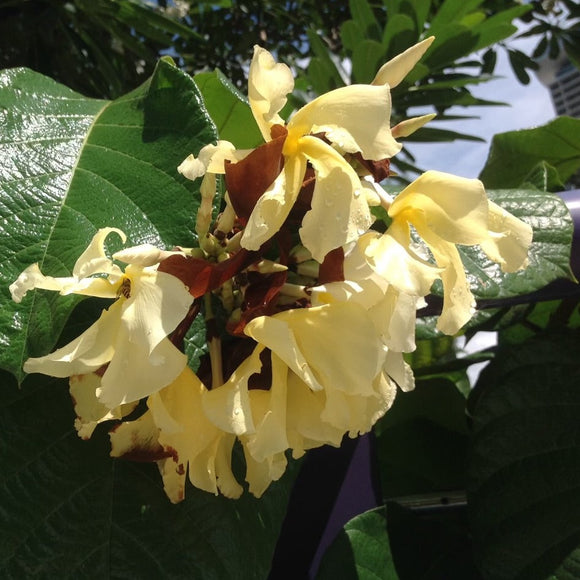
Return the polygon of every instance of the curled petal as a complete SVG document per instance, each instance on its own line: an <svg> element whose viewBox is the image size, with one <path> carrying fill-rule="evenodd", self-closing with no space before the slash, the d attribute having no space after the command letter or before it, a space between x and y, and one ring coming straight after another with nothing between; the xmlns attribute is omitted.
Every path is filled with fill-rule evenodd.
<svg viewBox="0 0 580 580"><path fill-rule="evenodd" d="M216 145L211 144L207 145L200 150L197 158L193 155L189 155L177 168L178 172L188 179L193 180L203 176L207 172L217 174L223 174L225 171L225 161L235 162L241 160L250 153L250 150L237 150L233 144L224 140L219 140Z"/></svg>
<svg viewBox="0 0 580 580"><path fill-rule="evenodd" d="M124 244L126 240L126 236L123 231L116 228L102 228L97 231L86 250L81 255L76 262L73 268L73 276L79 279L87 277L96 274L111 274L119 276L123 274L121 271L105 253L104 246L106 238L112 233L116 233L121 239Z"/></svg>
<svg viewBox="0 0 580 580"><path fill-rule="evenodd" d="M532 228L493 202L489 202L489 238L481 242L481 247L490 259L500 264L503 271L512 272L525 268L528 263L528 251L532 241Z"/></svg>
<svg viewBox="0 0 580 580"><path fill-rule="evenodd" d="M142 245L126 248L113 254L113 258L122 262L143 268L154 266L164 260L175 254L185 256L184 251L170 251L162 250L150 244L142 244Z"/></svg>
<svg viewBox="0 0 580 580"><path fill-rule="evenodd" d="M386 63L380 68L371 84L374 85L387 85L392 88L398 85L413 68L421 58L435 39L436 37L432 36L409 48Z"/></svg>
<svg viewBox="0 0 580 580"><path fill-rule="evenodd" d="M288 123L289 141L310 133L324 132L325 136L342 150L351 153L360 152L365 159L378 160L394 156L403 148L391 135L390 127L391 99L388 87L364 85L352 85L334 90L315 99L296 112Z"/></svg>
<svg viewBox="0 0 580 580"><path fill-rule="evenodd" d="M25 269L14 283L9 288L14 302L20 302L29 290L36 288L57 291L62 295L77 294L106 298L116 298L118 283L123 274L120 268L105 254L104 247L105 240L110 233L117 233L124 242L127 238L122 231L115 228L104 228L97 231L86 249L77 260L73 269L73 275L69 277L57 277L45 276L40 270L38 264L33 264ZM89 278L95 274L107 274L108 278Z"/></svg>
<svg viewBox="0 0 580 580"><path fill-rule="evenodd" d="M265 141L269 141L271 137L270 129L274 125L284 125L284 121L278 114L286 104L287 96L294 89L294 81L291 70L285 64L277 63L269 52L256 45L250 67L248 78L248 98L252 112Z"/></svg>
<svg viewBox="0 0 580 580"><path fill-rule="evenodd" d="M488 219L488 202L483 184L479 180L464 178L433 170L426 172L405 188L395 199L388 211L390 217L402 219L412 224L417 228L422 224L442 239L455 243L471 245L480 243L488 237L487 223Z"/></svg>

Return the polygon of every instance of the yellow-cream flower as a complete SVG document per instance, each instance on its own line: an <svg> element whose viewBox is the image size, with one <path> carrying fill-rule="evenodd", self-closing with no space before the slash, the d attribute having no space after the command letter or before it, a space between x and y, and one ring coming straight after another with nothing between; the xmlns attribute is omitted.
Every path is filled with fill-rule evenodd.
<svg viewBox="0 0 580 580"><path fill-rule="evenodd" d="M26 373L41 373L57 377L85 375L99 371L101 379L96 389L97 401L109 409L138 400L166 386L180 374L186 363L186 357L166 338L186 315L193 299L186 286L175 277L157 270L159 261L172 254L146 244L116 252L112 258L128 264L123 272L105 253L104 246L108 234L115 233L125 242L126 237L122 231L112 228L105 228L98 231L73 268L72 276L57 278L43 275L37 264L28 267L10 287L13 299L19 302L30 289L38 288L58 291L62 294L80 294L115 299L114 303L102 313L98 321L67 345L46 356L28 359L23 366Z"/></svg>
<svg viewBox="0 0 580 580"><path fill-rule="evenodd" d="M436 171L427 171L403 190L390 205L388 212L393 221L385 234L376 238L367 246L366 253L374 267L389 284L403 292L409 292L409 282L424 296L433 278L424 274L429 271L427 261L414 250L411 238L411 225L428 246L439 268L444 290L443 310L437 325L438 329L448 334L454 334L467 322L472 314L475 304L458 250L456 245L479 245L491 260L498 262L504 272L514 272L527 266L527 254L532 238L531 227L488 200L483 184L478 180L464 178Z"/></svg>
<svg viewBox="0 0 580 580"><path fill-rule="evenodd" d="M130 458L135 456L157 461L163 479L165 492L174 504L184 499L187 476L193 485L205 491L216 494L220 491L225 497L236 498L244 491L233 475L231 467L232 449L235 442L235 435L218 428L207 418L202 405L202 397L208 390L188 366L170 385L148 397L147 403L149 410L136 421L122 423L111 432L112 456Z"/></svg>
<svg viewBox="0 0 580 580"><path fill-rule="evenodd" d="M315 99L296 112L285 126L280 114L295 83L288 66L276 62L269 52L256 45L250 68L248 98L255 119L266 142L286 131L282 153L284 161L283 169L255 204L241 239L242 247L255 251L278 231L288 216L300 192L308 164L313 167L316 179L310 209L303 218L300 234L303 244L317 261L321 261L328 252L355 239L370 227L372 220L366 197L366 191L355 171L342 155L346 153L360 153L364 159L377 161L392 157L401 150L390 129L391 100L390 87L395 86L416 63L431 43L432 37L418 44L382 67L372 84L347 86L334 90ZM199 177L206 172L224 173L226 160L234 162L246 156L247 152L235 152L231 143L221 142L201 149L198 159L190 156L178 169L189 178ZM433 117L425 116L400 126L399 135L407 135Z"/></svg>

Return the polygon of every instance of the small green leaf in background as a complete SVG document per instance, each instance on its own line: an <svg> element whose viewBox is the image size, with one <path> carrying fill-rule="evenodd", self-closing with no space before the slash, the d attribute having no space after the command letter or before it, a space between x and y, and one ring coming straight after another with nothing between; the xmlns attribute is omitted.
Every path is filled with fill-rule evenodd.
<svg viewBox="0 0 580 580"><path fill-rule="evenodd" d="M361 514L350 520L340 532L323 557L316 580L395 580L399 578L395 569L390 551L385 509L381 507Z"/></svg>
<svg viewBox="0 0 580 580"><path fill-rule="evenodd" d="M69 276L73 265L99 227L114 226L126 232L130 244L149 243L168 248L178 245L194 246L194 220L199 197L197 185L179 175L176 168L189 153L197 153L204 144L215 140L215 133L193 80L166 61L161 61L151 79L133 92L114 101L88 99L45 77L23 68L0 73L0 218L0 246L2 253L0 308L1 343L0 366L22 379L22 363L27 357L46 354L53 346L78 298L57 296L54 292L34 291L18 305L11 302L8 287L25 267L37 261L45 275Z"/></svg>
<svg viewBox="0 0 580 580"><path fill-rule="evenodd" d="M578 364L580 334L577 330L543 335L501 350L482 374L469 400L469 409L473 424L468 476L468 500L476 560L484 578L491 580L568 580L577 577L572 570L578 570L578 556L580 544L580 402L580 368Z"/></svg>
<svg viewBox="0 0 580 580"><path fill-rule="evenodd" d="M479 177L488 188L514 188L519 187L528 180L529 175L539 163L545 162L558 171L561 181L566 182L580 167L580 120L569 117L559 117L544 126L532 129L507 132L494 136L487 162Z"/></svg>

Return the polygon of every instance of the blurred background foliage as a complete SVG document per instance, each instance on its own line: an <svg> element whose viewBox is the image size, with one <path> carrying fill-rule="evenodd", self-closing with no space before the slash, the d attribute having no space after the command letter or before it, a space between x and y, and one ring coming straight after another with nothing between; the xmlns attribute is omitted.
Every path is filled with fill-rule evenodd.
<svg viewBox="0 0 580 580"><path fill-rule="evenodd" d="M246 93L246 76L254 44L258 43L276 54L277 58L292 66L298 78L288 112L314 96L353 82L369 82L380 65L429 34L437 37L426 57L393 93L393 124L409 116L435 111L439 121L462 120L473 116L445 113L452 107L495 106L503 103L476 98L470 89L493 78L499 50L507 51L514 74L521 83L529 82L529 71L538 68L537 58L559 59L565 53L575 65L580 65L580 9L575 0L532 1L504 0L332 0L321 2L314 0L222 0L218 2L190 2L179 0L0 0L0 68L24 66L49 76L89 97L115 98L135 88L150 76L160 55L170 54L182 69L192 74L219 69L242 93ZM409 141L434 142L461 139L481 141L480 137L430 125L409 137ZM530 56L511 45L517 36L537 37L536 48ZM395 163L400 172L416 170L412 154L405 148Z"/></svg>

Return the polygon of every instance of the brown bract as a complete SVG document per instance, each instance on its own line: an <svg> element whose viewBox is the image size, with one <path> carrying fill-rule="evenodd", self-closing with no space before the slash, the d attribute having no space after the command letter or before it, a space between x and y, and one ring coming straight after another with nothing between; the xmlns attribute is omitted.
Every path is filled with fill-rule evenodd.
<svg viewBox="0 0 580 580"><path fill-rule="evenodd" d="M287 130L278 124L272 128L272 140L258 147L242 160L236 163L225 161L225 175L226 187L233 207L240 220L245 226L258 200L272 184L283 169L283 160L282 151L287 134Z"/></svg>
<svg viewBox="0 0 580 580"><path fill-rule="evenodd" d="M329 252L325 257L319 269L318 284L325 284L338 281L345 281L344 270L344 251L342 247L340 247Z"/></svg>
<svg viewBox="0 0 580 580"><path fill-rule="evenodd" d="M176 255L170 257L160 263L158 271L173 275L183 282L189 289L190 294L195 298L201 297L208 292L218 288L230 279L253 263L261 259L261 252L242 249L224 262L214 263L201 259Z"/></svg>

